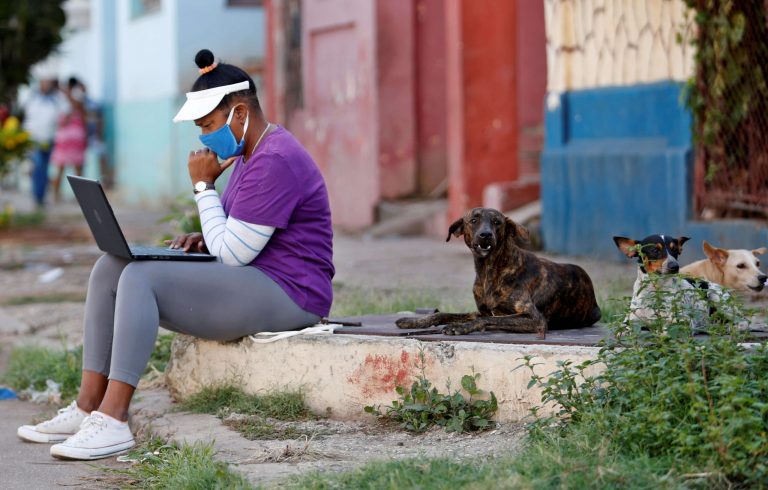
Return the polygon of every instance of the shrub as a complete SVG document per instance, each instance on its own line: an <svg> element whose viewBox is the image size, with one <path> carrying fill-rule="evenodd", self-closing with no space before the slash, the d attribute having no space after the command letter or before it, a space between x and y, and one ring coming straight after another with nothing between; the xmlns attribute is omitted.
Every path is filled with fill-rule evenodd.
<svg viewBox="0 0 768 490"><path fill-rule="evenodd" d="M654 318L638 323L617 322L611 326L612 338L605 343L595 360L581 363L561 362L555 372L547 376L533 374L530 386L537 385L542 388L542 403L557 403L558 411L552 416L538 416L531 427L533 438L546 436L553 431L566 438L589 427L594 434L599 434L616 453L668 460L678 473L705 474L710 483L719 482L748 485L768 485L768 352L766 346L745 344L746 333L736 327L745 323L746 313L734 297L726 295L717 306L721 313L713 315L707 327L708 336L693 336L690 319L694 313L686 310L685 303L674 298L680 291L666 289L660 284L655 284L653 303ZM605 368L600 374L589 375L586 368L599 363ZM524 363L533 371L534 363L532 357L524 357Z"/></svg>

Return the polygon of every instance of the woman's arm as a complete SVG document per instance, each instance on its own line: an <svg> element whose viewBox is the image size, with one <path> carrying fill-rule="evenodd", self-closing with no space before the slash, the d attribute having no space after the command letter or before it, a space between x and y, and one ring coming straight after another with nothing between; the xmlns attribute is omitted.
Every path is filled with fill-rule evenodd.
<svg viewBox="0 0 768 490"><path fill-rule="evenodd" d="M219 261L227 265L240 266L248 265L255 259L267 243L274 231L274 227L254 224L226 216L218 194L215 190L206 190L195 195L201 222L204 239L210 253L217 257Z"/></svg>

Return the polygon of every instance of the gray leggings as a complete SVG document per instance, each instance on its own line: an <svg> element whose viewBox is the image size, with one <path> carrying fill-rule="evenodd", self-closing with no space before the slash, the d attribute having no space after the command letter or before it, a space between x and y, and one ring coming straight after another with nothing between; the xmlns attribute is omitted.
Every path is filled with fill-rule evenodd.
<svg viewBox="0 0 768 490"><path fill-rule="evenodd" d="M285 331L316 324L320 317L299 308L279 285L254 266L236 267L213 262L147 261L133 262L107 254L97 261L91 273L85 307L83 369L100 373L109 378L136 386L146 366L154 347L159 325L170 330L210 340L229 341L262 331Z"/></svg>

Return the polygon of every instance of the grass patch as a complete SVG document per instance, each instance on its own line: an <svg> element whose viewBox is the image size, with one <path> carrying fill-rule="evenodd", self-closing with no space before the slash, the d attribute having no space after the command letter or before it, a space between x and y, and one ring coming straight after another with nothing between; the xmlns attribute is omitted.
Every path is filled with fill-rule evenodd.
<svg viewBox="0 0 768 490"><path fill-rule="evenodd" d="M293 425L277 425L265 418L260 416L245 416L236 418L228 418L223 421L225 425L239 432L246 438L250 440L293 440L302 437L310 438L314 436L324 435L329 432L323 431L314 431L304 430Z"/></svg>
<svg viewBox="0 0 768 490"><path fill-rule="evenodd" d="M444 294L437 290L375 289L352 288L339 283L334 283L334 300L331 313L332 317L344 317L371 314L378 314L395 313L401 311L413 311L417 308L434 307L444 311L474 311L476 307L470 293L468 293L466 299L455 301L445 300L450 295Z"/></svg>
<svg viewBox="0 0 768 490"><path fill-rule="evenodd" d="M137 461L133 466L124 470L101 468L111 476L106 483L125 488L200 489L250 489L254 488L244 477L234 472L227 463L214 460L213 444L169 445L157 437L153 437L139 447L128 453L129 457Z"/></svg>
<svg viewBox="0 0 768 490"><path fill-rule="evenodd" d="M5 209L0 210L0 229L19 228L35 226L39 226L45 222L46 216L45 211L24 212L26 213L15 212L12 207L6 206Z"/></svg>
<svg viewBox="0 0 768 490"><path fill-rule="evenodd" d="M0 305L5 306L15 306L31 304L54 303L77 302L85 302L85 294L73 292L71 293L54 293L38 295L30 295L10 297L0 301Z"/></svg>
<svg viewBox="0 0 768 490"><path fill-rule="evenodd" d="M321 490L334 489L384 489L417 488L422 490L487 489L566 489L570 488L611 489L671 489L696 488L699 475L684 476L669 472L670 462L646 457L627 457L607 448L601 434L579 434L578 437L531 439L522 452L485 460L456 461L447 458L413 459L371 462L355 470L341 473L331 472L316 472L290 478L282 483L280 488Z"/></svg>
<svg viewBox="0 0 768 490"><path fill-rule="evenodd" d="M275 391L264 394L248 395L233 383L207 387L180 403L178 408L185 411L212 414L222 418L225 424L237 431L250 440L263 439L294 439L301 436L311 437L311 433L289 425L275 425L272 420L286 421L290 422L317 418L306 406L304 395L300 390L292 391Z"/></svg>
<svg viewBox="0 0 768 490"><path fill-rule="evenodd" d="M236 413L246 415L257 415L285 421L294 421L313 417L305 403L304 393L299 390L293 391L275 391L264 394L249 395L233 384L229 383L217 386L206 387L179 404L179 409L185 411L218 415L230 413Z"/></svg>
<svg viewBox="0 0 768 490"><path fill-rule="evenodd" d="M17 391L28 389L42 390L46 388L46 380L50 379L61 384L61 395L63 403L68 403L77 396L81 380L82 358L82 346L69 350L58 351L42 347L28 346L15 348L11 351L7 371L0 377L0 381L7 384Z"/></svg>
<svg viewBox="0 0 768 490"><path fill-rule="evenodd" d="M313 472L306 475L292 477L281 483L281 488L322 490L331 489L386 489L417 488L423 490L465 488L473 484L480 488L494 488L485 485L491 476L490 472L498 468L485 464L469 464L456 462L446 458L428 459L419 458L394 461L374 461L354 470L340 473L336 472Z"/></svg>

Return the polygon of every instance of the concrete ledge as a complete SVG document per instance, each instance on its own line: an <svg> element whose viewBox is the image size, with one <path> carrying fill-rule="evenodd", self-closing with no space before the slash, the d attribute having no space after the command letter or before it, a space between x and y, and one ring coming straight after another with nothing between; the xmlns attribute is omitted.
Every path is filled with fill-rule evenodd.
<svg viewBox="0 0 768 490"><path fill-rule="evenodd" d="M206 386L234 379L248 393L274 389L304 387L309 407L316 413L343 420L361 420L369 417L362 411L365 405L388 404L397 397L394 391L396 384L409 386L420 372L419 351L424 353L426 377L441 391L446 391L446 383L459 388L461 376L475 372L481 375L479 385L482 390L495 392L500 404L497 419L502 422L516 422L527 416L531 407L540 404L540 390L526 388L531 376L528 371L519 367L525 355L534 355L538 374L547 374L557 369L557 361L570 360L576 363L596 358L598 347L499 344L472 342L423 342L412 339L385 337L338 335L295 337L267 344L257 344L247 339L232 343L221 343L180 335L174 340L171 359L166 371L166 381L172 395L176 400L185 398Z"/></svg>

